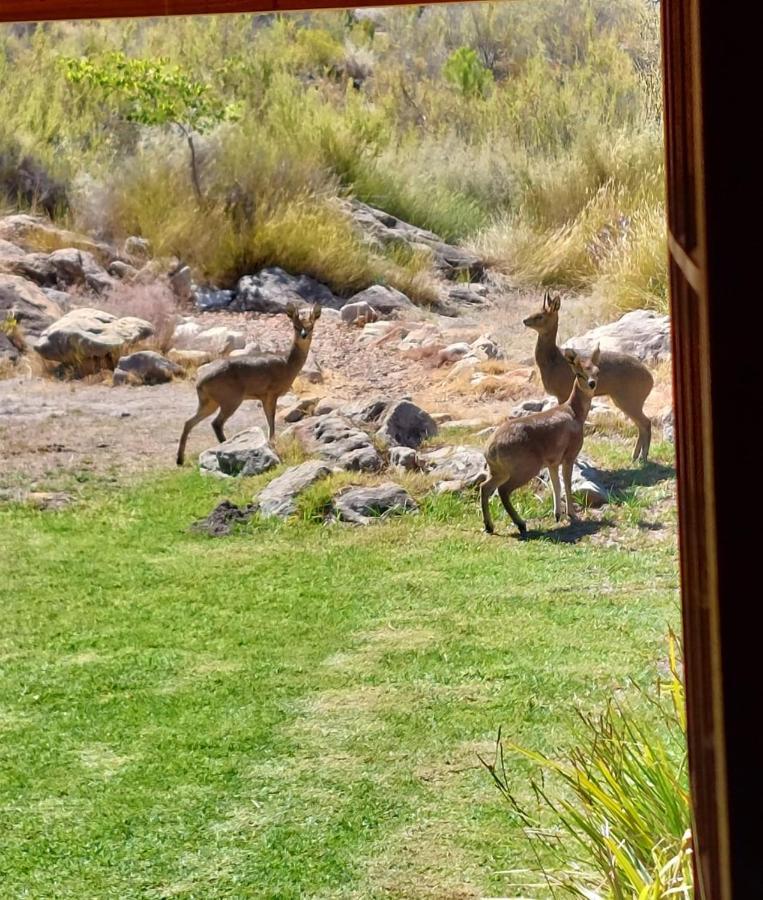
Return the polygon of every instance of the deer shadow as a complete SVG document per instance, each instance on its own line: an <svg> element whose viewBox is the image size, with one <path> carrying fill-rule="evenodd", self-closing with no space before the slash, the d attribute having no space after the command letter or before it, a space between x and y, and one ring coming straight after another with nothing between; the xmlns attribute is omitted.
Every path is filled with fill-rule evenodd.
<svg viewBox="0 0 763 900"><path fill-rule="evenodd" d="M578 519L563 525L551 525L547 528L535 527L530 528L524 533L520 533L514 528L507 536L523 542L537 540L542 540L554 543L573 544L585 538L597 533L604 528L612 527L614 523L610 519L604 518L600 519Z"/></svg>
<svg viewBox="0 0 763 900"><path fill-rule="evenodd" d="M676 477L676 467L657 462L648 462L641 466L634 466L624 469L599 470L602 481L608 492L615 495L635 486L644 487L650 487Z"/></svg>

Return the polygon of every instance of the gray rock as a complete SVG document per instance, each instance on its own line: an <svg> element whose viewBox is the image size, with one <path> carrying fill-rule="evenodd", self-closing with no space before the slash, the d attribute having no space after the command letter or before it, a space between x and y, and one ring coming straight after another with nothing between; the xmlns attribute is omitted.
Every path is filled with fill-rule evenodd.
<svg viewBox="0 0 763 900"><path fill-rule="evenodd" d="M419 462L424 471L441 481L449 484L451 490L461 490L475 486L483 481L487 475L487 463L483 452L473 447L461 446L447 446L436 450L419 454Z"/></svg>
<svg viewBox="0 0 763 900"><path fill-rule="evenodd" d="M601 350L625 353L647 362L657 362L670 358L671 348L670 319L668 315L661 315L651 310L639 309L627 313L615 322L601 326L565 342L565 346L570 347L580 352L590 353L598 343Z"/></svg>
<svg viewBox="0 0 763 900"><path fill-rule="evenodd" d="M182 350L201 350L216 356L228 355L235 350L245 349L246 344L246 337L244 333L232 330L224 326L215 326L211 328L206 328L191 319L186 319L177 325L172 336L173 349Z"/></svg>
<svg viewBox="0 0 763 900"><path fill-rule="evenodd" d="M183 368L155 351L139 351L120 358L113 376L113 384L117 385L129 383L151 385L165 383L171 381L173 377L182 373Z"/></svg>
<svg viewBox="0 0 763 900"><path fill-rule="evenodd" d="M304 398L286 410L283 416L284 421L290 424L298 422L308 416L313 415L318 401L316 398Z"/></svg>
<svg viewBox="0 0 763 900"><path fill-rule="evenodd" d="M415 309L416 307L406 295L392 287L378 285L374 285L352 296L348 302L347 306L355 306L359 304L365 304L382 316L388 316ZM374 319L368 319L367 322L377 321L378 316Z"/></svg>
<svg viewBox="0 0 763 900"><path fill-rule="evenodd" d="M341 521L364 525L369 524L375 520L418 509L417 504L400 485L389 482L380 485L368 487L353 487L346 489L335 496L333 500L333 508L336 515Z"/></svg>
<svg viewBox="0 0 763 900"><path fill-rule="evenodd" d="M674 429L674 412L672 408L664 414L661 421L664 440L673 443L675 442Z"/></svg>
<svg viewBox="0 0 763 900"><path fill-rule="evenodd" d="M341 413L355 422L363 424L369 424L377 422L381 417L389 406L392 401L382 398L370 400L363 400L348 404L341 407Z"/></svg>
<svg viewBox="0 0 763 900"><path fill-rule="evenodd" d="M124 246L124 253L128 256L140 261L145 261L149 259L151 255L151 249L150 242L144 238L136 236L131 236L126 239Z"/></svg>
<svg viewBox="0 0 763 900"><path fill-rule="evenodd" d="M522 417L546 410L552 406L556 405L557 401L553 398L546 398L542 400L530 400L524 401L515 407L512 411L510 417L513 418L518 418Z"/></svg>
<svg viewBox="0 0 763 900"><path fill-rule="evenodd" d="M112 279L91 253L75 248L64 248L52 252L48 258L55 271L56 281L59 287L67 287L78 284L83 284L98 293L102 293L115 283Z"/></svg>
<svg viewBox="0 0 763 900"><path fill-rule="evenodd" d="M345 324L362 326L370 322L378 321L379 317L379 313L367 301L352 301L344 305L340 310L341 319Z"/></svg>
<svg viewBox="0 0 763 900"><path fill-rule="evenodd" d="M184 303L191 302L194 298L192 273L189 266L184 265L169 276L169 281L172 292L178 300Z"/></svg>
<svg viewBox="0 0 763 900"><path fill-rule="evenodd" d="M122 260L117 259L113 261L109 266L107 270L109 275L110 275L121 280L130 280L136 276L138 272L137 268Z"/></svg>
<svg viewBox="0 0 763 900"><path fill-rule="evenodd" d="M331 474L331 469L324 462L311 460L296 466L291 467L268 484L259 495L257 499L260 511L263 517L275 516L285 518L293 514L297 508L297 497L307 488Z"/></svg>
<svg viewBox="0 0 763 900"><path fill-rule="evenodd" d="M383 462L371 439L367 433L357 427L350 419L335 412L320 416L316 416L305 419L284 432L284 436L293 435L307 452L318 455L338 468L348 470L377 471L382 468Z"/></svg>
<svg viewBox="0 0 763 900"><path fill-rule="evenodd" d="M234 296L233 291L227 290L221 290L210 288L198 288L195 293L195 306L201 311L215 311L228 308L232 303Z"/></svg>
<svg viewBox="0 0 763 900"><path fill-rule="evenodd" d="M299 374L300 377L312 384L319 384L323 383L324 379L322 367L317 357L312 349L308 353L307 358Z"/></svg>
<svg viewBox="0 0 763 900"><path fill-rule="evenodd" d="M227 536L236 524L243 524L249 521L257 512L257 507L254 503L240 507L230 501L224 500L205 518L198 520L191 525L191 530L205 533L213 537Z"/></svg>
<svg viewBox="0 0 763 900"><path fill-rule="evenodd" d="M583 457L579 457L573 467L572 484L573 492L577 500L586 507L597 508L607 503L609 499L608 492L601 482L600 473L591 463ZM547 485L549 481L547 470L543 470L540 477ZM562 491L564 487L562 482Z"/></svg>
<svg viewBox="0 0 763 900"><path fill-rule="evenodd" d="M276 314L285 312L288 303L305 304L316 304L336 309L344 305L344 301L334 295L328 287L306 275L294 276L277 267L262 269L259 273L242 277L238 283L235 296L229 308L238 311L250 311Z"/></svg>
<svg viewBox="0 0 763 900"><path fill-rule="evenodd" d="M419 469L419 460L416 450L406 447L398 446L391 449L389 455L389 462L392 467L404 470L413 471Z"/></svg>
<svg viewBox="0 0 763 900"><path fill-rule="evenodd" d="M76 364L89 359L119 358L131 345L152 335L154 330L149 322L133 317L118 318L112 314L91 308L83 307L71 311L43 331L35 346L36 351L45 359L70 364Z"/></svg>
<svg viewBox="0 0 763 900"><path fill-rule="evenodd" d="M258 427L253 427L239 433L222 443L201 453L199 457L200 469L204 472L225 476L251 476L260 474L269 470L280 464L280 459L269 443L262 429Z"/></svg>
<svg viewBox="0 0 763 900"><path fill-rule="evenodd" d="M389 446L404 446L416 449L424 440L437 434L438 426L431 416L412 402L404 400L393 404L387 408L381 420L378 437Z"/></svg>
<svg viewBox="0 0 763 900"><path fill-rule="evenodd" d="M6 364L15 365L20 359L22 354L18 347L11 341L8 335L4 331L0 329L0 364Z"/></svg>
<svg viewBox="0 0 763 900"><path fill-rule="evenodd" d="M36 338L55 321L61 316L62 311L59 305L48 297L41 289L20 276L14 275L0 274L0 320L14 318L27 338Z"/></svg>

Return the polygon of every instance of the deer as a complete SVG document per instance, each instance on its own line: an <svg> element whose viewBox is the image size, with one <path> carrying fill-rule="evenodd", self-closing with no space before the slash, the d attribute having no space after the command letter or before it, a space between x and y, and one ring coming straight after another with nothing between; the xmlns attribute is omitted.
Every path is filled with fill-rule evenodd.
<svg viewBox="0 0 763 900"><path fill-rule="evenodd" d="M563 350L563 357L573 379L572 389L565 402L529 416L506 420L492 435L485 452L490 474L480 487L481 503L485 531L491 535L494 531L489 506L490 497L497 490L503 506L522 536L528 528L513 506L510 498L513 491L526 484L546 467L553 492L554 513L557 523L562 518L561 490L559 471L560 466L564 482L566 513L572 522L576 517L572 493L573 465L583 444L584 425L598 384L601 353L598 344L589 359L570 349Z"/></svg>
<svg viewBox="0 0 763 900"><path fill-rule="evenodd" d="M217 411L212 427L219 442L225 441L224 425L245 399L257 399L261 402L268 425L270 442L274 440L277 399L288 391L303 367L309 352L315 323L322 313L319 305L300 309L291 301L285 308L285 313L292 321L294 332L292 345L288 354L258 353L217 360L200 368L196 386L198 397L197 412L185 422L177 450L177 465L183 465L186 443L191 430L199 423Z"/></svg>
<svg viewBox="0 0 763 900"><path fill-rule="evenodd" d="M654 385L654 380L648 368L634 356L614 351L601 351L596 395L608 395L616 407L634 422L638 429L638 437L632 457L635 462L640 456L642 463L646 463L651 443L651 421L643 411L643 406ZM562 350L557 344L558 318L562 298L557 294L552 297L548 291L544 295L541 310L523 320L525 326L538 332L535 350L535 358L545 390L561 403L569 396L574 377Z"/></svg>

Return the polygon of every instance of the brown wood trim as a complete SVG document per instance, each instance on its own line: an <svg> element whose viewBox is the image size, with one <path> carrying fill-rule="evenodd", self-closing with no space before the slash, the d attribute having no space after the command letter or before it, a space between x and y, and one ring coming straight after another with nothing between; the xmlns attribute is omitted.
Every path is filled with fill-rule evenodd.
<svg viewBox="0 0 763 900"><path fill-rule="evenodd" d="M56 20L169 16L176 15L302 11L310 10L412 5L401 0L386 0L382 3L371 0L359 0L352 2L345 0L0 0L0 22L18 22ZM430 2L444 2L444 0L430 0Z"/></svg>
<svg viewBox="0 0 763 900"><path fill-rule="evenodd" d="M669 229L667 239L669 252L675 264L680 270L695 292L700 293L702 289L703 278L701 269L692 257L681 245Z"/></svg>

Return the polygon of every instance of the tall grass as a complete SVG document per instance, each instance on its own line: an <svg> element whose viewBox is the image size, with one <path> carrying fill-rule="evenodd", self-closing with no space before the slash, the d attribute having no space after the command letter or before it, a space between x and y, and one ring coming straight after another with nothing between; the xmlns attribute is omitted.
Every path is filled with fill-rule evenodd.
<svg viewBox="0 0 763 900"><path fill-rule="evenodd" d="M558 758L499 741L494 763L486 764L497 786L523 826L535 850L539 866L551 892L593 900L655 900L692 897L692 851L687 763L685 705L675 637L670 636L670 677L660 696L651 702L651 718L615 701L598 717L582 716L584 740ZM504 767L504 750L526 758L538 774L530 781L536 808L517 800Z"/></svg>
<svg viewBox="0 0 763 900"><path fill-rule="evenodd" d="M519 284L553 283L599 294L614 306L664 306L665 279L661 245L662 180L657 7L647 0L552 0L548 3L483 4L383 11L377 24L357 21L351 12L269 17L237 16L44 25L27 34L0 29L0 147L12 139L19 153L30 153L70 190L72 224L109 234L141 233L166 252L182 252L204 277L222 280L266 262L311 272L344 292L380 279L408 285L422 272L373 255L338 212L338 201L350 194L454 241L472 245ZM199 141L204 204L192 199L182 139L170 129L140 127L104 110L99 97L65 81L60 57L98 56L114 49L142 59L160 55L211 87L222 102L236 105L241 117ZM453 60L469 70L453 76Z"/></svg>

